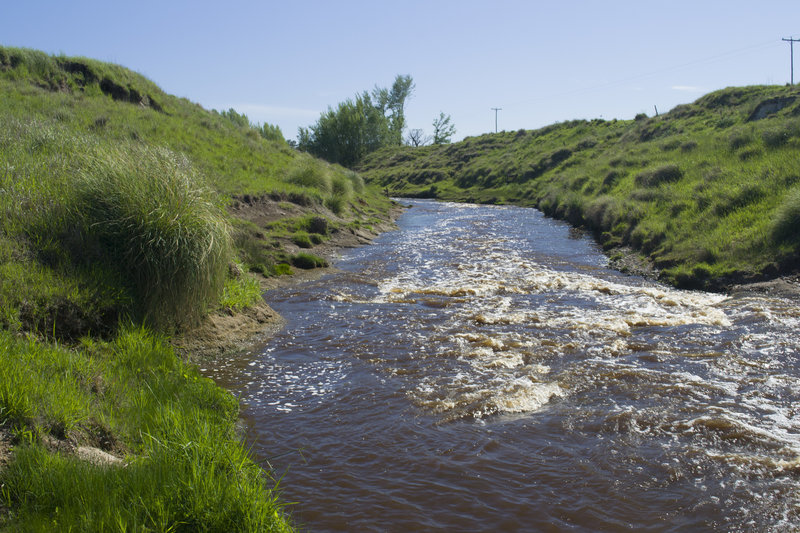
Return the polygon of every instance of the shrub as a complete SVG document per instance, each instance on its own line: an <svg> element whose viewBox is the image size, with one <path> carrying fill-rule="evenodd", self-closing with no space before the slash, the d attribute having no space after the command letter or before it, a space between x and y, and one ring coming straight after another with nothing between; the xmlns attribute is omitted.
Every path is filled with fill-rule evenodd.
<svg viewBox="0 0 800 533"><path fill-rule="evenodd" d="M365 186L364 180L360 175L355 172L351 171L346 171L346 177L349 179L352 190L359 194L363 193Z"/></svg>
<svg viewBox="0 0 800 533"><path fill-rule="evenodd" d="M307 222L306 227L309 232L322 235L327 235L329 230L329 226L328 221L325 217L315 216L310 218Z"/></svg>
<svg viewBox="0 0 800 533"><path fill-rule="evenodd" d="M739 159L742 161L746 161L757 157L762 155L762 150L756 147L752 147L741 151L739 154Z"/></svg>
<svg viewBox="0 0 800 533"><path fill-rule="evenodd" d="M292 275L293 272L290 265L286 263L278 263L270 267L270 273L275 276L286 275Z"/></svg>
<svg viewBox="0 0 800 533"><path fill-rule="evenodd" d="M674 150L681 146L681 139L671 139L662 145L661 146L661 150L666 152Z"/></svg>
<svg viewBox="0 0 800 533"><path fill-rule="evenodd" d="M602 185L606 189L610 188L623 176L622 172L615 170L610 170L603 179Z"/></svg>
<svg viewBox="0 0 800 533"><path fill-rule="evenodd" d="M741 186L727 194L721 196L714 207L714 214L718 216L725 216L736 210L757 202L764 198L767 194L766 190L761 186L757 184L751 184L749 185Z"/></svg>
<svg viewBox="0 0 800 533"><path fill-rule="evenodd" d="M776 127L765 129L762 133L762 139L766 147L773 149L778 148L788 143L790 139L800 136L800 125L795 121L791 122L788 122Z"/></svg>

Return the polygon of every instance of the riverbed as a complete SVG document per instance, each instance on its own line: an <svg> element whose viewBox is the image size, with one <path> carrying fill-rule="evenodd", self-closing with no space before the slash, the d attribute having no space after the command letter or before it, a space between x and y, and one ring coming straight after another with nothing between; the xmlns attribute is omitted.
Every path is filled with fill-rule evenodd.
<svg viewBox="0 0 800 533"><path fill-rule="evenodd" d="M300 529L316 531L780 531L800 528L800 421L795 407L800 393L800 353L796 341L800 311L792 299L745 293L735 295L682 291L607 268L607 260L589 237L532 209L419 201L398 220L399 229L382 235L372 245L345 251L336 263L337 271L318 280L267 292L267 303L286 319L287 326L266 344L203 370L240 397L254 453L281 477L282 496Z"/></svg>

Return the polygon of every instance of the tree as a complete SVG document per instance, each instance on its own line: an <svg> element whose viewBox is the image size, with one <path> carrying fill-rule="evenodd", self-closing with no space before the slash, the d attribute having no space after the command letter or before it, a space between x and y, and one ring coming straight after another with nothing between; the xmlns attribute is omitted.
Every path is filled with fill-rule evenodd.
<svg viewBox="0 0 800 533"><path fill-rule="evenodd" d="M328 161L346 166L352 166L358 163L363 156L383 146L402 144L402 132L405 126L404 106L414 87L412 77L398 75L391 89L375 87L371 93L366 91L352 99L339 103L336 109L329 108L320 117L317 123L306 128L298 128L298 148L311 153Z"/></svg>
<svg viewBox="0 0 800 533"><path fill-rule="evenodd" d="M373 90L372 95L376 105L385 116L388 112L389 126L389 130L392 136L393 144L401 145L402 139L402 132L405 127L405 121L404 110L405 102L411 95L415 87L411 75L397 75L390 91L385 88L380 88L376 86Z"/></svg>
<svg viewBox="0 0 800 533"><path fill-rule="evenodd" d="M257 127L257 130L264 139L281 142L285 141L284 137L281 130L279 126L269 124L265 122L259 127Z"/></svg>
<svg viewBox="0 0 800 533"><path fill-rule="evenodd" d="M454 126L451 122L451 117L441 112L440 113L439 117L433 121L433 144L447 144L451 142L451 138L455 134L456 130Z"/></svg>
<svg viewBox="0 0 800 533"><path fill-rule="evenodd" d="M250 127L250 122L248 118L245 114L239 114L235 109L231 108L228 110L219 112L220 115L226 118L236 125L240 127L245 128Z"/></svg>
<svg viewBox="0 0 800 533"><path fill-rule="evenodd" d="M423 146L430 143L432 139L430 136L424 134L424 131L421 129L410 129L406 137L406 144L410 146L416 147Z"/></svg>
<svg viewBox="0 0 800 533"><path fill-rule="evenodd" d="M339 104L335 110L330 108L322 114L316 124L307 128L299 128L298 145L299 149L309 152L328 161L346 166L352 166L359 162L364 155L381 147L389 136L389 124L385 116L374 106L368 93L364 93L353 100L349 99Z"/></svg>

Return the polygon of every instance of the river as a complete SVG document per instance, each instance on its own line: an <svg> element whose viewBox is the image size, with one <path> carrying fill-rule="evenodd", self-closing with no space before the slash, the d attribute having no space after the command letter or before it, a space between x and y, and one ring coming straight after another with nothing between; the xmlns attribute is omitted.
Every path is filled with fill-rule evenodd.
<svg viewBox="0 0 800 533"><path fill-rule="evenodd" d="M775 531L800 530L800 351L796 343L800 312L795 302L778 298L681 291L609 269L605 258L590 238L532 209L418 201L398 220L399 230L383 234L372 245L346 251L336 263L337 271L322 279L266 293L268 303L287 319L287 327L266 345L204 370L241 398L254 453L274 468L289 511L300 529L314 531Z"/></svg>

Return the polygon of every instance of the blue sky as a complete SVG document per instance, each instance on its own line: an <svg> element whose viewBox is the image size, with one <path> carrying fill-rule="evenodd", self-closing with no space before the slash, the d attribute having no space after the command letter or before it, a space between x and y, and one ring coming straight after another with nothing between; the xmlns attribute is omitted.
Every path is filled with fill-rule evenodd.
<svg viewBox="0 0 800 533"><path fill-rule="evenodd" d="M691 101L708 92L729 86L789 83L790 48L781 38L800 37L800 1L594 1L433 0L396 2L366 1L159 1L141 0L131 2L4 0L0 17L0 44L112 61L144 74L167 91L212 109L236 108L255 122L278 124L287 138L295 138L298 126L312 125L323 110L374 86L390 86L396 74L411 74L417 86L406 108L408 126L428 131L440 111L450 115L457 130L456 139L494 131L497 106L499 130L531 129L575 118L629 119L641 112L651 115ZM795 81L800 82L800 43L795 43Z"/></svg>

